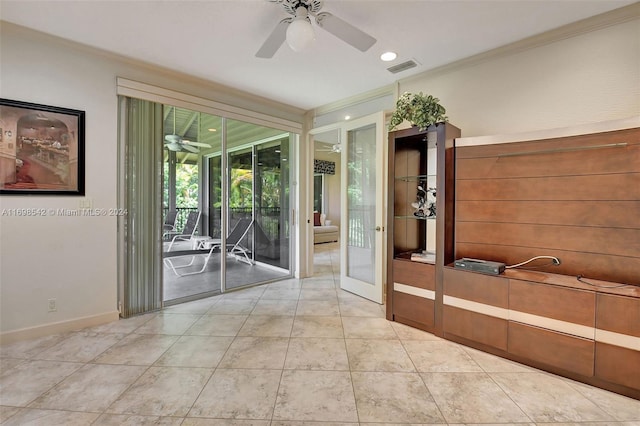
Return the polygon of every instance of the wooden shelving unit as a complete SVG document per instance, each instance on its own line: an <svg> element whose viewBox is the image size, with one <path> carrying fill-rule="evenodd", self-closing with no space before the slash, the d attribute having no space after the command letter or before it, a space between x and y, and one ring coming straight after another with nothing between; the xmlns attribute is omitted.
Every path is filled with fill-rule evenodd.
<svg viewBox="0 0 640 426"><path fill-rule="evenodd" d="M444 265L453 261L453 186L454 139L460 136L460 129L448 123L440 123L420 132L417 128L394 131L389 134L389 222L387 228L389 232L388 247L389 258L387 284L387 318L440 335L442 334L442 277ZM417 203L418 185L427 193L425 203L420 209L413 203ZM411 258L418 254L425 254L420 261ZM428 206L435 201L435 214Z"/></svg>

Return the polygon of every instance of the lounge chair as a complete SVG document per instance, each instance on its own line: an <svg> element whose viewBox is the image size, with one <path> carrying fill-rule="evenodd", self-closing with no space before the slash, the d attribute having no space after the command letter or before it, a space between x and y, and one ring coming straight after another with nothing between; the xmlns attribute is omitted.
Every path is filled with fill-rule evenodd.
<svg viewBox="0 0 640 426"><path fill-rule="evenodd" d="M164 221L163 228L163 233L166 233L165 234L169 232L175 231L175 227L177 218L177 212L176 210L172 210L167 213L167 214Z"/></svg>
<svg viewBox="0 0 640 426"><path fill-rule="evenodd" d="M201 213L198 211L189 212L186 222L181 232L171 231L165 232L165 236L171 237L171 242L168 247L167 251L171 251L173 246L176 241L189 241L194 236L197 229Z"/></svg>
<svg viewBox="0 0 640 426"><path fill-rule="evenodd" d="M248 249L240 244L249 231L250 228L253 223L253 219L249 218L241 218L226 239L226 249L227 254L234 255L238 261L241 261L253 265L253 261L248 254Z"/></svg>
<svg viewBox="0 0 640 426"><path fill-rule="evenodd" d="M165 264L172 269L177 276L184 276L198 274L204 272L216 246L212 245L208 250L184 250L163 252L163 260ZM192 266L197 255L205 255L202 268L197 271L183 273L179 273L176 269L186 268ZM172 258L185 257L191 255L191 259L189 263L177 266L173 263Z"/></svg>
<svg viewBox="0 0 640 426"><path fill-rule="evenodd" d="M183 276L203 273L215 249L221 248L221 239L213 239L205 241L205 244L209 246L207 249L185 250L177 251L168 251L163 253L164 263L171 268L176 275ZM248 255L248 250L240 244L247 234L253 222L253 219L247 218L239 221L226 239L226 253L235 256L236 260L252 265L254 263ZM193 264L197 255L205 255L203 264L201 270L184 273L180 273L176 270L194 265ZM189 263L177 266L173 263L172 258L183 257L192 256Z"/></svg>

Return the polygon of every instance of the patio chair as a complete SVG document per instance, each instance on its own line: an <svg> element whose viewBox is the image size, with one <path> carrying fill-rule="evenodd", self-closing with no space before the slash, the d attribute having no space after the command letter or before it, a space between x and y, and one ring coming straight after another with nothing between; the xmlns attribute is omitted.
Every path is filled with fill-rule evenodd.
<svg viewBox="0 0 640 426"><path fill-rule="evenodd" d="M177 211L175 210L170 210L172 211L168 211L163 224L163 230L164 234L167 234L168 232L175 231L175 227L177 218Z"/></svg>
<svg viewBox="0 0 640 426"><path fill-rule="evenodd" d="M166 265L171 268L177 276L184 276L202 273L206 269L208 262L212 255L214 250L221 247L221 239L212 239L204 242L208 247L208 249L183 250L174 252L168 251L163 253L163 260ZM227 254L235 256L236 260L252 265L254 264L248 255L248 250L240 244L242 240L247 234L254 220L247 218L239 221L226 239ZM201 270L184 273L179 273L176 269L186 268L193 265L197 255L205 255ZM172 259L179 257L185 257L191 256L190 262L186 264L176 266Z"/></svg>
<svg viewBox="0 0 640 426"><path fill-rule="evenodd" d="M226 239L226 250L227 254L234 255L238 261L242 261L251 265L254 263L250 258L248 254L248 249L242 246L241 243L244 238L247 234L253 222L253 218L241 218Z"/></svg>
<svg viewBox="0 0 640 426"><path fill-rule="evenodd" d="M173 246L176 241L188 241L194 236L197 229L201 213L198 211L191 211L188 215L187 219L183 228L180 232L173 231L169 231L165 234L172 238L167 251L171 251Z"/></svg>
<svg viewBox="0 0 640 426"><path fill-rule="evenodd" d="M211 245L208 249L204 250L199 249L191 250L168 251L163 253L163 261L166 266L170 267L175 274L180 277L197 274L204 272L212 255L214 250L220 246ZM178 269L190 267L194 264L195 258L199 255L204 255L204 260L201 270L183 273L178 273ZM187 256L191 256L191 259L189 263L176 266L172 259Z"/></svg>

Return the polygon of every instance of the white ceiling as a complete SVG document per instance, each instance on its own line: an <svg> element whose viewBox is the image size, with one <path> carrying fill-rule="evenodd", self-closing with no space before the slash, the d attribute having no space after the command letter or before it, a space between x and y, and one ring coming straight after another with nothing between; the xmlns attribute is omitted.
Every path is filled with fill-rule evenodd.
<svg viewBox="0 0 640 426"><path fill-rule="evenodd" d="M601 13L631 4L634 0L389 0L326 0L322 11L332 13L376 38L378 42L364 54L314 25L317 41L306 51L294 54L285 43L271 59L258 59L254 55L279 21L288 16L281 5L267 0L171 0L167 1L77 0L38 1L0 0L0 18L6 21L228 86L307 110L388 85L400 79ZM386 68L410 59L418 61L419 67L393 75ZM391 63L380 62L379 55L388 49L397 52L399 57Z"/></svg>

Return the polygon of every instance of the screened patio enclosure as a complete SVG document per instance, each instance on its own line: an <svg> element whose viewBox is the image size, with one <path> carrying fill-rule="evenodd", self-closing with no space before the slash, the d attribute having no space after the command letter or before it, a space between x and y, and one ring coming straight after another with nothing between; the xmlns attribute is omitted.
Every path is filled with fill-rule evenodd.
<svg viewBox="0 0 640 426"><path fill-rule="evenodd" d="M180 276L164 261L164 301L168 302L213 294L230 289L291 276L290 221L291 203L289 155L293 135L279 130L172 106L164 105L163 221L171 211L176 213L175 225L176 233L183 229L189 212L200 212L198 227L194 237L176 243L171 249L214 249L204 265L205 256L170 258ZM166 251L173 234L169 233L163 238ZM240 240L230 245L236 234L242 234ZM238 231L237 226L248 228L245 233Z"/></svg>

